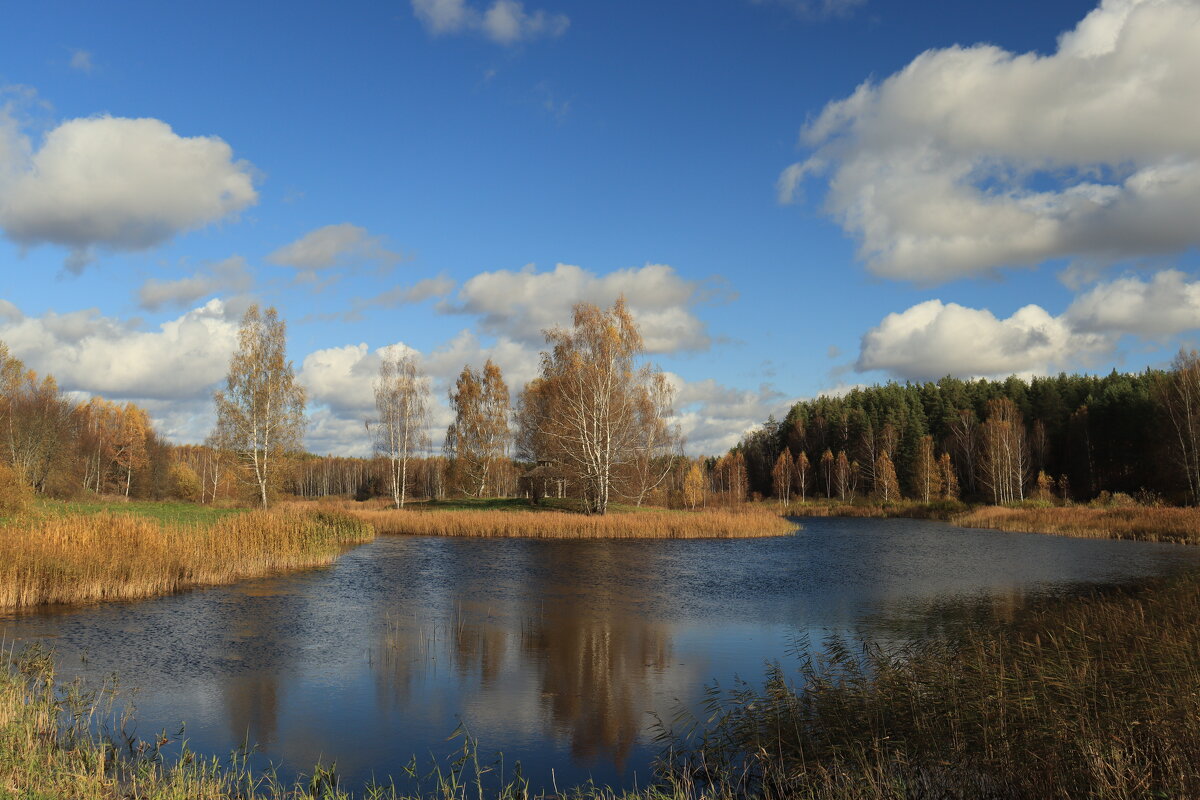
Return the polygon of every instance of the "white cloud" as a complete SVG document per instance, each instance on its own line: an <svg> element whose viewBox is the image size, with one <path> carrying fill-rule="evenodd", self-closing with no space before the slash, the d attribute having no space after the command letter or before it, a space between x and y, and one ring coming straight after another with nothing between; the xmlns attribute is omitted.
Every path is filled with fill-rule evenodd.
<svg viewBox="0 0 1200 800"><path fill-rule="evenodd" d="M383 237L371 235L366 228L348 223L323 226L310 232L300 238L276 250L265 259L274 264L293 267L300 270L301 274L311 278L317 270L338 266L351 266L361 264L375 264L381 266L391 266L403 259L401 255L385 248Z"/></svg>
<svg viewBox="0 0 1200 800"><path fill-rule="evenodd" d="M886 277L932 282L1059 258L1113 261L1138 255L1177 252L1200 243L1200 139L1193 135L1200 125L1200 7L1194 0L1106 0L1074 28L1061 36L1055 54L1016 54L988 45L930 50L879 83L868 81L847 98L830 104L801 133L813 156L783 171L778 185L784 198L793 196L807 175L830 170L826 207L860 242L860 255L872 271Z"/></svg>
<svg viewBox="0 0 1200 800"><path fill-rule="evenodd" d="M478 274L463 285L457 297L457 304L445 304L443 311L480 315L480 329L487 333L507 336L519 341L540 346L544 343L543 329L570 325L573 304L588 302L607 308L622 294L640 327L648 352L659 353L706 349L711 343L704 324L687 309L704 299L700 284L682 279L670 266L653 264L598 275L574 265L558 264L554 270L538 273L531 264L520 271L502 270Z"/></svg>
<svg viewBox="0 0 1200 800"><path fill-rule="evenodd" d="M58 244L72 249L65 266L78 273L91 259L93 247L129 252L152 248L183 232L228 218L257 201L249 163L233 160L231 147L218 137L180 137L162 120L117 118L104 116L66 121L49 132L36 152L7 114L0 114L0 159L9 163L0 164L0 227L18 245Z"/></svg>
<svg viewBox="0 0 1200 800"><path fill-rule="evenodd" d="M686 450L690 455L719 454L725 452L739 441L745 433L759 425L771 415L782 416L792 404L786 396L764 383L756 390L738 389L721 384L712 379L688 382L677 374L667 372L666 376L676 390L675 417L686 439Z"/></svg>
<svg viewBox="0 0 1200 800"><path fill-rule="evenodd" d="M867 0L750 0L754 5L777 5L790 10L798 16L807 19L847 16L855 9L865 4Z"/></svg>
<svg viewBox="0 0 1200 800"><path fill-rule="evenodd" d="M231 319L225 305L217 299L160 325L157 330L138 330L133 323L102 316L94 310L26 318L13 307L0 323L0 339L7 343L14 354L40 373L53 375L63 389L82 391L118 399L194 399L205 397L224 377L236 342L237 322Z"/></svg>
<svg viewBox="0 0 1200 800"><path fill-rule="evenodd" d="M462 0L411 0L414 13L432 35L441 35L474 32L480 33L495 42L506 46L539 38L554 38L564 34L571 23L566 15L548 13L542 10L527 12L522 3L515 0L495 0L484 11Z"/></svg>
<svg viewBox="0 0 1200 800"><path fill-rule="evenodd" d="M998 319L989 310L969 308L935 299L915 305L902 312L889 314L881 323L863 336L860 354L856 367L859 371L884 370L901 379L914 380L936 379L947 374L964 377L1005 377L1012 374L1043 374L1086 357L1090 353L1108 348L1112 342L1104 336L1074 331L1063 317L1054 317L1038 305L1027 305L1006 319Z"/></svg>
<svg viewBox="0 0 1200 800"><path fill-rule="evenodd" d="M421 303L427 300L448 295L456 286L455 281L444 275L421 280L409 286L397 286L369 298L357 298L352 301L352 310L346 315L346 319L361 319L363 312L370 308L396 308L404 305Z"/></svg>
<svg viewBox="0 0 1200 800"><path fill-rule="evenodd" d="M71 58L69 64L72 69L86 73L92 72L94 68L93 55L90 51L78 49L72 52Z"/></svg>
<svg viewBox="0 0 1200 800"><path fill-rule="evenodd" d="M254 281L242 256L232 256L190 276L176 280L166 281L150 278L138 289L138 302L141 308L153 311L168 305L184 307L213 294L227 292L244 292L250 289Z"/></svg>
<svg viewBox="0 0 1200 800"><path fill-rule="evenodd" d="M1200 281L1189 281L1184 273L1177 270L1164 270L1155 274L1148 282L1134 276L1099 284L1075 300L1063 316L1078 331L1128 333L1148 337L1163 337L1200 329Z"/></svg>

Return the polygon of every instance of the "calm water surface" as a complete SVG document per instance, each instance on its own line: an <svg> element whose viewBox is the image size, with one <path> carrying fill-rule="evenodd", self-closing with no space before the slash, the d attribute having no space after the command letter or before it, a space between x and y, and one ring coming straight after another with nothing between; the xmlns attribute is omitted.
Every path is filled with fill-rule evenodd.
<svg viewBox="0 0 1200 800"><path fill-rule="evenodd" d="M458 743L445 741L461 721L479 741L482 755L503 749L507 763L519 758L535 786L548 785L552 767L560 788L587 780L615 784L645 783L656 748L653 736L654 713L668 720L681 704L694 704L712 681L728 686L736 675L757 681L770 659L794 664L788 653L803 636L816 644L829 635L864 635L890 642L944 619L948 609L1014 607L1028 597L1165 574L1200 564L1200 548L981 531L913 520L810 519L797 536L756 540L636 541L554 541L385 537L350 551L328 568L151 600L0 619L0 635L7 641L47 640L56 648L63 671L98 681L115 672L134 692L140 734L185 728L191 748L224 756L246 739L259 745L259 764L275 763L286 777L332 761L351 786L399 772L412 756L443 759Z"/></svg>

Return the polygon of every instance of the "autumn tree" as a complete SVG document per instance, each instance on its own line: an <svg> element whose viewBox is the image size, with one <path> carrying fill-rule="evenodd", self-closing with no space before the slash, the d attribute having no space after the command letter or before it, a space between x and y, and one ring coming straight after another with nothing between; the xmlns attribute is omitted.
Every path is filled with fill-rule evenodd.
<svg viewBox="0 0 1200 800"><path fill-rule="evenodd" d="M1172 447L1179 469L1183 474L1191 503L1200 504L1200 352L1181 349L1172 362L1172 370L1157 381L1156 392L1160 405L1165 408L1172 436Z"/></svg>
<svg viewBox="0 0 1200 800"><path fill-rule="evenodd" d="M791 487L794 481L794 462L790 450L785 447L778 457L772 470L772 480L775 497L785 504L790 502Z"/></svg>
<svg viewBox="0 0 1200 800"><path fill-rule="evenodd" d="M638 363L645 350L642 337L623 299L618 299L608 311L583 302L574 306L572 326L545 331L548 349L542 353L540 376L523 390L518 418L523 429L519 435L523 451L534 453L538 460L548 460L571 476L571 481L581 492L586 512L604 514L612 497L636 486L636 463L651 456L646 447L662 439L647 435L647 428L661 425L666 405L651 398L661 381L659 370Z"/></svg>
<svg viewBox="0 0 1200 800"><path fill-rule="evenodd" d="M671 473L677 458L682 452L683 438L678 425L671 422L675 389L661 372L656 372L650 378L640 396L636 411L637 416L638 444L632 461L630 494L635 500L635 504L640 507L649 493L661 486Z"/></svg>
<svg viewBox="0 0 1200 800"><path fill-rule="evenodd" d="M454 419L447 431L444 448L451 463L451 469L464 493L482 498L490 482L495 479L499 462L505 457L510 436L509 425L510 410L508 389L503 379L500 368L489 359L480 373L466 364L448 395Z"/></svg>
<svg viewBox="0 0 1200 800"><path fill-rule="evenodd" d="M950 500L957 500L959 496L959 484L956 469L952 461L949 453L943 452L938 461L938 465L941 481L943 499Z"/></svg>
<svg viewBox="0 0 1200 800"><path fill-rule="evenodd" d="M113 461L120 472L125 474L124 496L129 497L134 470L142 468L148 463L147 440L152 431L150 420L145 411L132 403L126 403L118 409L115 427L112 431L112 439Z"/></svg>
<svg viewBox="0 0 1200 800"><path fill-rule="evenodd" d="M827 498L831 498L834 490L833 479L833 475L835 460L832 451L827 448L821 456L820 465L821 473L825 486Z"/></svg>
<svg viewBox="0 0 1200 800"><path fill-rule="evenodd" d="M808 458L804 451L800 451L794 459L794 468L793 472L795 489L800 495L801 501L805 503L808 488L811 481L811 466Z"/></svg>
<svg viewBox="0 0 1200 800"><path fill-rule="evenodd" d="M839 450L834 466L834 481L836 489L840 499L844 502L847 498L847 496L850 491L852 474L850 462L844 450Z"/></svg>
<svg viewBox="0 0 1200 800"><path fill-rule="evenodd" d="M1024 425L1019 410L1010 398L1005 397L988 401L988 416L980 429L980 440L976 467L980 485L989 492L995 505L1024 499L1024 487L1030 476L1030 454Z"/></svg>
<svg viewBox="0 0 1200 800"><path fill-rule="evenodd" d="M427 434L429 394L428 381L421 373L413 356L394 347L384 352L373 388L378 416L375 439L375 450L387 460L390 487L395 508L404 508L407 494L409 461L414 453L427 445Z"/></svg>
<svg viewBox="0 0 1200 800"><path fill-rule="evenodd" d="M701 462L697 461L692 463L685 477L683 487L683 495L685 504L693 510L700 506L704 505L707 493L707 477Z"/></svg>
<svg viewBox="0 0 1200 800"><path fill-rule="evenodd" d="M237 454L254 486L263 507L268 505L270 493L280 476L282 457L287 450L300 448L305 425L305 390L296 382L292 363L286 359L286 323L279 319L274 307L260 313L258 305L251 305L243 317L238 334L238 346L231 359L225 389L215 392L218 438Z"/></svg>
<svg viewBox="0 0 1200 800"><path fill-rule="evenodd" d="M942 489L942 474L934 455L934 448L932 436L926 435L919 440L918 447L914 463L913 486L917 495L923 502L928 503L939 496Z"/></svg>
<svg viewBox="0 0 1200 800"><path fill-rule="evenodd" d="M874 494L882 502L897 501L900 497L899 485L893 463L887 450L881 450L874 466Z"/></svg>

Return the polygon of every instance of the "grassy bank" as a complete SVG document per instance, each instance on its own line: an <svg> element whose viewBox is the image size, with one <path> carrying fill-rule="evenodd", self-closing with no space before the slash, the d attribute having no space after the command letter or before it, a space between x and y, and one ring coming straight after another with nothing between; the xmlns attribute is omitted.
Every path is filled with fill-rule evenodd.
<svg viewBox="0 0 1200 800"><path fill-rule="evenodd" d="M1200 545L1200 508L1151 505L1056 505L1035 501L1013 506L971 506L955 501L940 501L928 504L907 500L883 504L865 501L848 502L818 500L789 505L784 513L800 517L910 518L943 520L962 527L985 528L1014 532L1041 533L1087 538L1113 538Z"/></svg>
<svg viewBox="0 0 1200 800"><path fill-rule="evenodd" d="M806 660L794 684L775 670L764 685L712 698L716 721L677 764L730 790L740 788L772 798L1120 798L1200 797L1200 617L1200 577L1195 574L1139 590L1113 591L1086 599L1045 601L1040 608L1019 610L1015 621L922 642L901 655L834 647L824 660Z"/></svg>
<svg viewBox="0 0 1200 800"><path fill-rule="evenodd" d="M1157 507L1151 506L1117 507L1066 506L1034 507L1008 507L986 506L952 516L951 520L954 524L966 527L989 528L1008 531L1046 533L1089 538L1113 538L1200 544L1200 508Z"/></svg>
<svg viewBox="0 0 1200 800"><path fill-rule="evenodd" d="M522 510L427 510L415 506L404 510L361 510L349 512L373 526L379 533L435 536L476 537L516 537L553 539L632 538L678 539L683 538L744 538L787 535L799 528L770 509L678 511L656 510L619 511L600 516L591 516L564 511L548 510L532 513Z"/></svg>
<svg viewBox="0 0 1200 800"><path fill-rule="evenodd" d="M96 514L39 514L25 516L0 525L0 609L23 609L46 604L138 599L170 593L195 586L220 584L279 571L330 563L344 545L369 540L375 533L362 521L340 512L283 510L267 512L259 511L227 515L209 524L166 523L144 515L106 511Z"/></svg>

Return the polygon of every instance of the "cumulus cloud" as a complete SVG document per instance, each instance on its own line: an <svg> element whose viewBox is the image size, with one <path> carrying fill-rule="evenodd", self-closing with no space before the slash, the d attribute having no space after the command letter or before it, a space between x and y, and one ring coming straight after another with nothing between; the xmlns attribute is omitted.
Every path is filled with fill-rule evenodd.
<svg viewBox="0 0 1200 800"><path fill-rule="evenodd" d="M1200 119L1200 5L1192 0L1105 0L1073 29L1061 36L1054 54L1014 53L989 45L930 50L881 82L867 81L849 97L829 104L801 133L812 156L782 172L778 186L784 200L794 196L806 178L816 173L828 173L827 208L860 243L859 255L875 274L928 283L1064 257L1109 262L1135 256L1176 252L1200 244L1200 138L1193 136Z"/></svg>
<svg viewBox="0 0 1200 800"><path fill-rule="evenodd" d="M466 282L457 294L457 302L444 304L443 311L479 315L481 330L539 346L544 343L543 329L571 324L571 308L578 302L589 302L607 308L622 294L640 327L648 353L663 353L706 349L711 342L704 324L692 314L689 308L702 301L705 295L699 283L683 279L670 266L654 264L599 275L577 266L558 264L553 270L538 273L532 264L519 271L502 270L478 274Z"/></svg>
<svg viewBox="0 0 1200 800"><path fill-rule="evenodd" d="M102 316L95 310L27 317L13 306L0 322L0 339L6 342L14 354L40 373L53 375L63 389L103 395L110 398L175 400L203 398L224 378L236 341L237 325L222 302L217 299L162 324L155 330L139 330L135 323Z"/></svg>
<svg viewBox="0 0 1200 800"><path fill-rule="evenodd" d="M253 279L242 256L233 256L185 278L167 281L150 278L138 289L138 302L141 308L154 311L169 305L184 307L213 294L228 292L246 292L253 284Z"/></svg>
<svg viewBox="0 0 1200 800"><path fill-rule="evenodd" d="M293 267L301 271L301 275L311 279L317 270L338 267L372 264L384 267L392 266L403 259L401 255L386 248L383 237L371 235L367 229L350 223L342 223L322 227L309 232L300 238L274 251L265 258L268 262L279 265Z"/></svg>
<svg viewBox="0 0 1200 800"><path fill-rule="evenodd" d="M884 370L901 379L914 380L934 379L948 374L965 377L1003 377L1012 374L1043 374L1112 345L1107 337L1074 330L1064 318L1052 316L1038 305L1027 305L1005 319L999 319L986 309L975 309L934 299L916 305L902 312L889 314L880 324L864 334L856 370Z"/></svg>
<svg viewBox="0 0 1200 800"><path fill-rule="evenodd" d="M688 381L670 371L665 375L676 391L675 404L675 417L686 439L686 451L693 455L724 453L739 441L746 432L759 425L771 415L782 416L793 402L768 384L760 385L756 391L726 386L712 379Z"/></svg>
<svg viewBox="0 0 1200 800"><path fill-rule="evenodd" d="M465 364L479 369L489 357L500 367L513 398L537 372L538 354L515 342L503 338L486 347L470 331L464 331L429 353L422 353L401 342L372 350L364 343L321 349L310 354L304 359L298 378L308 391L313 412L311 416L319 425L319 430L311 426L307 438L309 448L315 452L357 452L365 437L364 422L375 416L373 386L383 354L395 351L415 357L421 369L429 379L433 401L430 405L430 425L426 432L433 446L439 448L452 416L444 398Z"/></svg>
<svg viewBox="0 0 1200 800"><path fill-rule="evenodd" d="M6 113L0 121L0 225L9 239L24 247L56 243L72 250L65 265L77 273L92 259L94 247L120 251L141 251L164 243L177 234L225 219L258 201L249 163L234 160L231 147L218 137L181 137L161 120L117 118L104 116L66 121L50 131L36 151Z"/></svg>
<svg viewBox="0 0 1200 800"><path fill-rule="evenodd" d="M1200 281L1191 281L1179 270L1164 270L1156 274L1148 281L1135 276L1126 277L1097 285L1076 299L1066 311L1064 318L1075 330L1102 333L1130 333L1145 337L1165 337L1200 328Z"/></svg>
<svg viewBox="0 0 1200 800"><path fill-rule="evenodd" d="M506 46L539 38L554 38L564 34L571 23L566 15L548 13L542 10L527 12L523 4L514 0L496 0L484 10L463 0L411 0L414 13L432 35L442 35L472 32L482 34L494 42Z"/></svg>

